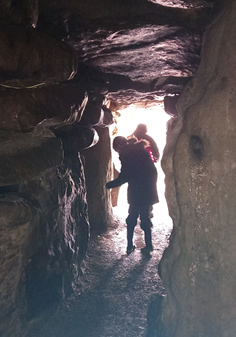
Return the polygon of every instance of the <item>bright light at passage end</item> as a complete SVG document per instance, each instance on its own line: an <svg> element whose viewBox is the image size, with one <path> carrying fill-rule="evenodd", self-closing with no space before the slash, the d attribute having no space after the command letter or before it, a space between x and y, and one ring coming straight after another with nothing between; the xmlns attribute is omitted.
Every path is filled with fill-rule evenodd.
<svg viewBox="0 0 236 337"><path fill-rule="evenodd" d="M112 138L116 136L130 136L136 128L138 124L142 123L147 125L148 134L154 139L158 146L160 153L160 160L166 143L166 124L171 117L165 113L163 105L159 103L158 105L147 108L143 108L132 106L120 111L121 116L117 118L117 122L116 126L118 131ZM156 165L158 172L158 192L160 203L154 206L154 217L153 221L155 222L155 218L162 222L170 221L164 193L165 189L164 178L164 174L161 168L160 161ZM127 217L128 207L126 194L127 190L127 183L121 187L118 200L118 206L114 207L113 210L114 214L122 218ZM114 150L113 155L113 161L118 171L120 170L120 163L118 157L118 155Z"/></svg>

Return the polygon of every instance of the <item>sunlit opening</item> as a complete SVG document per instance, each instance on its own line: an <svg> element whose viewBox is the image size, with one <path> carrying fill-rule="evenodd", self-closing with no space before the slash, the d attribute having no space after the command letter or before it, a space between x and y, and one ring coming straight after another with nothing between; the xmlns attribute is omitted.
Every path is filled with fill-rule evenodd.
<svg viewBox="0 0 236 337"><path fill-rule="evenodd" d="M154 218L152 219L153 223L173 224L169 216L165 196L165 192L164 173L160 165L161 159L166 142L166 130L167 122L171 117L165 112L163 103L158 103L157 105L146 108L137 107L132 105L123 110L119 110L120 117L117 117L116 121L116 125L111 128L111 137L112 141L115 136L124 136L126 137L132 135L138 124L142 123L147 125L147 134L153 138L157 144L160 152L160 160L155 164L158 172L158 181L157 185L159 198L160 202L153 207ZM125 219L128 213L127 194L127 183L120 188L117 202L117 206L113 207L113 212L115 216L121 219ZM117 171L120 171L120 161L117 153L113 149L112 156L113 162Z"/></svg>

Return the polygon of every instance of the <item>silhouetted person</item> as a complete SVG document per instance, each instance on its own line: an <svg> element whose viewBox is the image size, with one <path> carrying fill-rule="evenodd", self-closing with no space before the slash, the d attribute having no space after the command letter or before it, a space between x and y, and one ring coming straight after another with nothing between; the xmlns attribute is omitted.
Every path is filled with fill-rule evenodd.
<svg viewBox="0 0 236 337"><path fill-rule="evenodd" d="M160 156L158 147L156 143L152 137L147 134L147 126L144 124L139 124L133 134L138 140L144 139L147 140L150 146L148 146L147 144L146 149L149 153L154 163L158 161Z"/></svg>
<svg viewBox="0 0 236 337"><path fill-rule="evenodd" d="M126 220L127 226L127 254L131 253L135 247L133 244L133 237L134 229L137 223L138 217L140 217L142 230L144 231L146 247L142 248L142 252L148 252L153 251L151 230L152 224L150 217L150 210L153 204L158 203L157 184L157 171L147 151L145 150L146 142L142 140L130 144L125 137L117 136L113 141L113 149L119 153L119 158L121 162L121 170L117 178L107 183L105 187L109 189L117 187L127 182L128 184L128 199L129 207L128 216Z"/></svg>

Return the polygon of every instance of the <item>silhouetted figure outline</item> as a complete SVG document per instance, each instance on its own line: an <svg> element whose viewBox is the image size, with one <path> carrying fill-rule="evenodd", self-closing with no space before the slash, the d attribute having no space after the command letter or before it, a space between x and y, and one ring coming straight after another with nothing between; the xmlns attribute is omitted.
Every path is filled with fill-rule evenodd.
<svg viewBox="0 0 236 337"><path fill-rule="evenodd" d="M158 147L156 143L153 138L149 135L147 133L147 128L146 124L141 124L143 123L139 124L138 125L133 133L131 137L133 136L140 140L144 139L145 140L149 142L150 148L147 144L146 149L149 153L153 161L156 162L159 160L160 155Z"/></svg>
<svg viewBox="0 0 236 337"><path fill-rule="evenodd" d="M134 229L137 224L138 217L140 217L141 223L141 227L144 232L145 242L146 245L142 251L147 252L153 251L151 230L152 224L150 217L150 212L152 205L158 202L157 185L157 171L153 162L145 148L147 144L144 140L139 141L130 144L126 138L121 136L116 136L113 141L113 149L119 153L119 158L121 162L121 170L117 178L107 183L105 187L109 189L117 187L127 182L128 184L128 192L127 190L129 207L128 216L126 219L127 229L127 254L131 253L135 247L133 244L133 237Z"/></svg>

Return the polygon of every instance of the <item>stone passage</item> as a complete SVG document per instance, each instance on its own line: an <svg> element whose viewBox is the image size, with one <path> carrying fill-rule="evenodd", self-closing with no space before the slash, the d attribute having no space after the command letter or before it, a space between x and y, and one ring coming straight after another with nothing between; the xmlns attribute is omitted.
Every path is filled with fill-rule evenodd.
<svg viewBox="0 0 236 337"><path fill-rule="evenodd" d="M151 256L142 255L140 249L144 246L143 233L138 224L135 230L135 251L128 256L126 254L126 226L124 221L117 219L111 231L105 235L94 237L90 241L84 274L81 278L80 283L74 295L61 305L52 318L45 317L32 328L27 337L118 337L154 336L155 322L155 315L152 311L158 301L158 296L166 293L157 272L157 267L164 249L168 243L168 239L171 228L170 224L159 223L154 217L153 239L154 249Z"/></svg>

